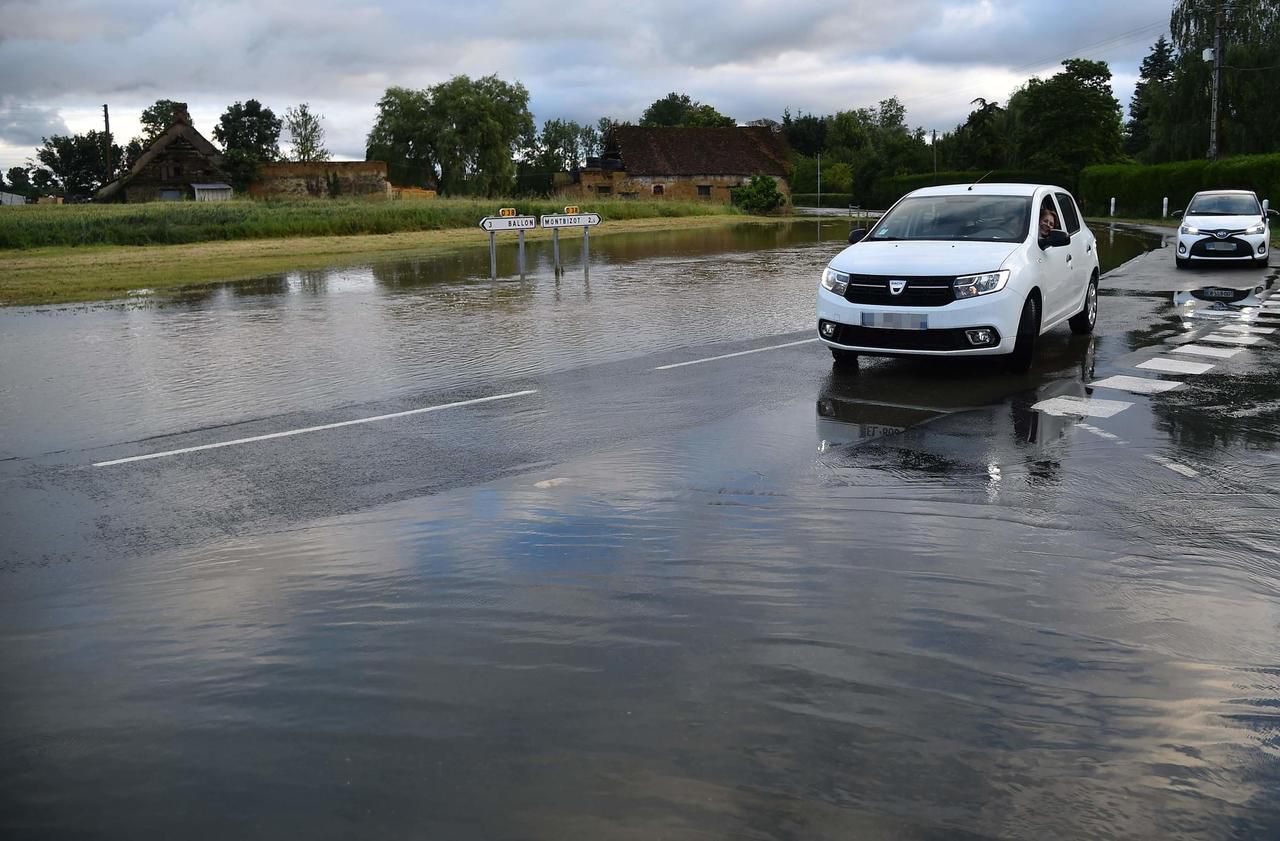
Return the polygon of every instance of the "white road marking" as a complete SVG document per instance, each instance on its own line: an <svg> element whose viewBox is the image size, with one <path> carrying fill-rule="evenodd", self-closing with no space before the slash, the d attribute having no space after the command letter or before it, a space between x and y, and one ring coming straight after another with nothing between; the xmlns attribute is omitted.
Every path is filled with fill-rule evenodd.
<svg viewBox="0 0 1280 841"><path fill-rule="evenodd" d="M1133 377L1124 375L1116 375L1087 384L1091 388L1105 388L1123 390L1141 394L1148 394L1159 393L1176 389L1182 386L1182 382Z"/></svg>
<svg viewBox="0 0 1280 841"><path fill-rule="evenodd" d="M1214 329L1225 331L1236 332L1246 334L1250 334L1269 335L1277 332L1277 328L1267 327L1257 327L1247 323L1229 323L1220 325Z"/></svg>
<svg viewBox="0 0 1280 841"><path fill-rule="evenodd" d="M1212 333L1197 339L1201 342L1213 342L1221 344L1250 346L1261 343L1263 341L1261 337L1245 335L1230 335L1222 333Z"/></svg>
<svg viewBox="0 0 1280 841"><path fill-rule="evenodd" d="M536 390L523 391L467 400L363 418L303 428L166 451L94 463L93 467L103 467L164 457L285 437L396 418L509 399L535 394Z"/></svg>
<svg viewBox="0 0 1280 841"><path fill-rule="evenodd" d="M1055 416L1096 417L1108 418L1132 406L1130 402L1068 396L1059 396L1032 405L1031 409Z"/></svg>
<svg viewBox="0 0 1280 841"><path fill-rule="evenodd" d="M1191 343L1178 346L1172 349L1172 353L1194 354L1204 356L1224 359L1233 357L1243 352L1245 348L1218 348Z"/></svg>
<svg viewBox="0 0 1280 841"><path fill-rule="evenodd" d="M654 370L667 370L681 367L726 359L751 354L790 347L818 341L816 338L812 338L788 343L711 357L661 366L657 366Z"/></svg>
<svg viewBox="0 0 1280 841"><path fill-rule="evenodd" d="M1165 467L1170 470L1188 478L1194 478L1200 475L1197 471L1187 466L1158 455L1148 453L1145 457Z"/></svg>
<svg viewBox="0 0 1280 841"><path fill-rule="evenodd" d="M1076 426L1095 435L1120 444L1126 443L1118 436L1094 426L1083 422L1078 422Z"/></svg>
<svg viewBox="0 0 1280 841"><path fill-rule="evenodd" d="M1162 357L1155 357L1133 367L1141 369L1172 373L1196 375L1205 373L1215 367L1213 364Z"/></svg>

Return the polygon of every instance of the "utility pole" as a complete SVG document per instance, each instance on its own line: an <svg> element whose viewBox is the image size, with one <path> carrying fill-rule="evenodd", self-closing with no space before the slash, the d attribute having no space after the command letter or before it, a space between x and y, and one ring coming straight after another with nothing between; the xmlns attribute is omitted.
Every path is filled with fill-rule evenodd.
<svg viewBox="0 0 1280 841"><path fill-rule="evenodd" d="M935 128L932 132L932 143L931 143L933 154L934 183L936 186L938 173L937 164L937 151L936 147L937 139L937 131Z"/></svg>
<svg viewBox="0 0 1280 841"><path fill-rule="evenodd" d="M112 144L109 120L108 104L103 104L102 108L104 117L104 161L105 165L104 180L104 185L112 181L112 175L111 148Z"/></svg>
<svg viewBox="0 0 1280 841"><path fill-rule="evenodd" d="M1219 99L1220 91L1220 75L1222 60L1222 31L1223 3L1218 0L1215 11L1215 32L1214 37L1212 83L1212 97L1210 131L1210 140L1208 154L1208 160L1217 160L1219 155L1218 132Z"/></svg>
<svg viewBox="0 0 1280 841"><path fill-rule="evenodd" d="M821 209L821 154L819 151L816 156L817 158L817 206Z"/></svg>

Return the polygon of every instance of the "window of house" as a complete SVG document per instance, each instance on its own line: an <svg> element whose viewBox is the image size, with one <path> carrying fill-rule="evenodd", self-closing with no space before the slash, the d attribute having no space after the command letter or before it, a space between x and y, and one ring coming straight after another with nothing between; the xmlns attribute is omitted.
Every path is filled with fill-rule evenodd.
<svg viewBox="0 0 1280 841"><path fill-rule="evenodd" d="M183 197L181 190L169 189L163 189L159 191L158 198L162 201L181 201Z"/></svg>
<svg viewBox="0 0 1280 841"><path fill-rule="evenodd" d="M660 196L664 195L664 185L653 185L652 190L652 194L656 196Z"/></svg>
<svg viewBox="0 0 1280 841"><path fill-rule="evenodd" d="M597 195L607 195L611 193L611 186L603 185L596 185L596 191Z"/></svg>
<svg viewBox="0 0 1280 841"><path fill-rule="evenodd" d="M697 185L697 194L701 197L710 197L712 194L712 185Z"/></svg>

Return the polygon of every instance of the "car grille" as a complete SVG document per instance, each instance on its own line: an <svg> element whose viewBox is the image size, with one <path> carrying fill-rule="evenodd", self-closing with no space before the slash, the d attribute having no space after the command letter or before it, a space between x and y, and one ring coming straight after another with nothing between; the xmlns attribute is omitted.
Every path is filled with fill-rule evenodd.
<svg viewBox="0 0 1280 841"><path fill-rule="evenodd" d="M1212 237L1200 240L1191 245L1190 257L1221 258L1246 257L1253 256L1252 248L1249 243L1232 236L1222 240ZM1221 250L1217 248L1210 250L1206 246L1211 243L1220 245L1225 244L1232 246L1232 250Z"/></svg>
<svg viewBox="0 0 1280 841"><path fill-rule="evenodd" d="M968 342L964 328L919 330L909 330L873 328L841 324L834 339L837 344L891 350L931 350L940 351L970 349L974 347Z"/></svg>
<svg viewBox="0 0 1280 841"><path fill-rule="evenodd" d="M844 298L851 303L919 307L937 307L946 305L955 300L953 290L954 276L929 276L917 277L865 275L851 274ZM889 286L890 280L906 280L906 286L900 294L895 295L890 292Z"/></svg>

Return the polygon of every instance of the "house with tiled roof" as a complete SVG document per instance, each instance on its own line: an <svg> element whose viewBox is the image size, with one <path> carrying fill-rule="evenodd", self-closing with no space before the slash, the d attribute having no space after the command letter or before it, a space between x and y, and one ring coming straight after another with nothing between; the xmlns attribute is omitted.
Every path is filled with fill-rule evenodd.
<svg viewBox="0 0 1280 841"><path fill-rule="evenodd" d="M664 127L624 126L614 128L606 138L602 156L588 159L586 166L571 174L571 180L561 192L584 199L603 197L692 200L730 203L732 189L747 184L755 174L772 177L789 201L789 150L782 136L768 127Z"/></svg>

